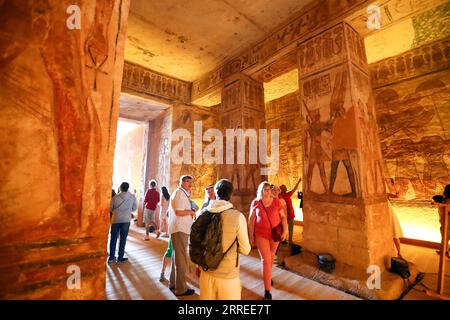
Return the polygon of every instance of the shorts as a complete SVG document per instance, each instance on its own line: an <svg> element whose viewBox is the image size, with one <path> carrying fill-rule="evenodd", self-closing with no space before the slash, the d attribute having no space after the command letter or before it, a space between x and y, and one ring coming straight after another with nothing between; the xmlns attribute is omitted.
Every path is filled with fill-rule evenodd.
<svg viewBox="0 0 450 320"><path fill-rule="evenodd" d="M155 214L155 210L150 210L152 209L145 208L144 211L144 223L147 224L155 224L154 220Z"/></svg>
<svg viewBox="0 0 450 320"><path fill-rule="evenodd" d="M173 246L172 248L172 243L171 239L170 240L169 238L168 247L164 255L167 258L171 258L172 256Z"/></svg>

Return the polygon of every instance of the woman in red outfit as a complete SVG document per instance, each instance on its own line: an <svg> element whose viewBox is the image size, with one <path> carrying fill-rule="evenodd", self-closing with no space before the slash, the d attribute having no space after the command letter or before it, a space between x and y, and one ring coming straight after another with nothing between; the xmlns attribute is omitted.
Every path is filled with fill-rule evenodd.
<svg viewBox="0 0 450 320"><path fill-rule="evenodd" d="M261 258L263 269L263 275L265 291L264 297L265 301L273 299L270 292L271 288L271 271L275 253L278 247L279 242L275 242L272 238L272 227L275 227L281 223L283 227L283 232L281 236L282 241L286 239L288 232L286 214L278 199L272 197L271 189L269 183L265 181L258 186L257 194L251 205L249 224L249 239L252 246L256 245Z"/></svg>

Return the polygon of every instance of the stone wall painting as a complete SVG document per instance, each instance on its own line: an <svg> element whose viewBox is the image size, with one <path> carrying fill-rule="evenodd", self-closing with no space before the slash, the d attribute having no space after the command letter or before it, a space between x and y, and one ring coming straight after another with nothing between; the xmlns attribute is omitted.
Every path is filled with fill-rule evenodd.
<svg viewBox="0 0 450 320"><path fill-rule="evenodd" d="M299 116L300 112L300 105L298 97L298 92L295 92L278 99L266 103L266 126L268 130L276 129L280 129L279 164L279 170L277 174L268 176L270 182L278 185L285 184L288 189L295 185L298 180L302 175L302 152L303 130L302 123Z"/></svg>
<svg viewBox="0 0 450 320"><path fill-rule="evenodd" d="M356 130L356 112L355 107L351 102L351 92L349 84L350 78L345 65L312 76L302 81L301 90L302 113L306 130L304 149L304 156L308 165L304 167L304 174L307 191L317 195L327 196L332 194L354 198L361 193L359 188L358 145L358 136Z"/></svg>
<svg viewBox="0 0 450 320"><path fill-rule="evenodd" d="M384 87L375 90L377 117L380 132L379 132L385 163L386 181L389 186L393 182L390 193L398 193L399 200L428 201L435 194L441 193L444 186L450 182L450 151L448 147L450 140L450 130L446 124L450 121L450 76L448 71L442 71L437 73L426 75Z"/></svg>
<svg viewBox="0 0 450 320"><path fill-rule="evenodd" d="M228 80L228 84L223 87L222 94L222 103L220 112L222 133L226 138L226 129L242 129L244 132L245 151L243 164L239 163L238 159L237 139L234 137L234 158L230 159L233 163L226 163L226 156L230 157L225 151L224 156L224 164L218 166L218 173L220 178L225 178L229 179L233 182L235 189L234 195L232 200L236 207L244 213L248 212L249 207L258 185L264 178L261 176L259 163L260 157L250 152L258 152L258 146L253 151L249 148L251 138L258 145L259 134L259 129L265 128L264 89L262 83L256 81L244 75L239 75ZM252 138L246 135L246 129L252 129L256 135ZM256 156L256 163L250 163L250 156Z"/></svg>
<svg viewBox="0 0 450 320"><path fill-rule="evenodd" d="M215 129L220 129L219 111L216 107L212 108L208 107L190 106L182 104L173 105L172 126L172 130L183 128L188 130L191 134L192 139L191 144L191 150L194 151L194 121L202 121L203 133L210 128ZM180 176L188 174L194 177L192 193L192 197L196 199L200 199L204 197L204 188L209 185L217 182L218 171L216 164L208 164L202 161L202 164L194 164L194 156L192 153L191 158L191 164L170 164L170 188L173 192L178 185ZM202 145L203 152L206 146L211 143L203 140ZM172 148L177 142L172 141Z"/></svg>
<svg viewBox="0 0 450 320"><path fill-rule="evenodd" d="M221 124L224 137L227 129L255 129L257 134L260 128L265 128L264 103L264 90L262 84L242 75L235 80L230 80L230 84L225 86L222 93ZM259 165L249 163L249 139L247 136L245 139L245 167L238 163L237 150L235 146L234 159L233 164L225 164L220 166L219 172L222 177L228 177L234 184L238 192L254 193L261 179L259 172Z"/></svg>
<svg viewBox="0 0 450 320"><path fill-rule="evenodd" d="M364 186L363 193L366 197L377 196L383 196L385 192L383 173L383 163L378 133L379 131L377 125L373 96L369 77L367 73L362 71L360 68L353 65L351 68L351 74L353 86L352 87L354 103L357 108L357 116L360 127L359 136L361 147L361 159L362 185Z"/></svg>
<svg viewBox="0 0 450 320"><path fill-rule="evenodd" d="M118 102L123 64L123 53L129 1L77 1L81 14L81 30L66 29L66 12L68 4L60 1L0 1L0 82L0 125L4 134L0 140L4 157L0 168L7 174L3 177L1 191L4 205L1 218L4 229L0 249L2 260L0 264L0 297L10 299L103 299L105 283L105 246L108 236L114 142L118 113ZM68 290L66 267L75 263L83 270L82 290Z"/></svg>

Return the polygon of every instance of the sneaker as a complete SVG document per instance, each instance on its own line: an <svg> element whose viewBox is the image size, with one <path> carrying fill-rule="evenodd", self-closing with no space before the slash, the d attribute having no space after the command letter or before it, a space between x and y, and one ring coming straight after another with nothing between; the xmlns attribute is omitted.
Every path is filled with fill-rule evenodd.
<svg viewBox="0 0 450 320"><path fill-rule="evenodd" d="M145 241L149 241L149 239L150 239L148 235L147 235L142 239Z"/></svg>
<svg viewBox="0 0 450 320"><path fill-rule="evenodd" d="M264 297L263 300L272 300L272 296L270 292L269 291L265 291Z"/></svg>
<svg viewBox="0 0 450 320"><path fill-rule="evenodd" d="M116 258L109 258L107 262L109 263L113 263L116 262Z"/></svg>
<svg viewBox="0 0 450 320"><path fill-rule="evenodd" d="M119 258L118 260L117 258L117 263L122 263L128 261L128 258Z"/></svg>
<svg viewBox="0 0 450 320"><path fill-rule="evenodd" d="M188 290L184 293L180 294L174 294L177 296L190 296L194 294L195 292L195 290L191 289L186 289Z"/></svg>
<svg viewBox="0 0 450 320"><path fill-rule="evenodd" d="M162 282L166 281L166 279L164 273L161 273L159 281Z"/></svg>

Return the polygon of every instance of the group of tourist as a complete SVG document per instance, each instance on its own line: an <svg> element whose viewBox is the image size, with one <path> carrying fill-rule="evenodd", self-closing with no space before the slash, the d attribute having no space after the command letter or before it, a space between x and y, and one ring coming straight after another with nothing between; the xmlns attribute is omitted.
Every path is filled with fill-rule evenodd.
<svg viewBox="0 0 450 320"><path fill-rule="evenodd" d="M199 212L220 213L222 221L222 247L228 249L217 268L213 270L197 269L200 273L200 298L210 300L215 299L226 300L231 299L236 300L241 298L241 285L239 273L239 253L248 255L252 247L256 246L262 263L262 273L264 285L264 299L268 300L272 299L271 292L272 280L271 274L275 256L281 242L288 240L289 245L292 245L294 210L291 198L301 181L300 178L291 192L283 185L279 187L264 181L258 186L255 199L251 203L248 221L242 213L236 210L230 201L233 191L233 183L226 179L221 179L214 185L210 185L205 188L205 199L200 212L198 207L191 198L193 176L185 175L180 178L178 188L170 195L166 186L161 187L161 193L156 190L157 184L156 180L151 180L144 201L145 241L149 240L149 230L152 226L157 237L169 237L168 246L163 258L160 281L166 282L165 273L167 266L171 264L169 287L176 296L186 296L194 294L194 290L188 287L186 277L188 270L188 243L192 225ZM129 260L124 256L126 240L130 224L131 213L137 209L137 203L135 195L129 192L129 184L125 182L120 185L120 192L112 197L110 206L111 218L111 234L108 263L114 262L121 263ZM389 202L390 217L398 256L401 257L399 239L402 235L401 228ZM446 185L444 196L434 196L433 200L443 202L450 198L450 185ZM115 256L117 240L120 236L118 257ZM390 198L398 195L389 193ZM300 199L304 196L299 192L298 196Z"/></svg>
<svg viewBox="0 0 450 320"><path fill-rule="evenodd" d="M251 202L248 224L246 217L234 207L230 201L234 189L232 182L226 179L221 179L216 184L205 187L205 199L201 209L213 213L220 213L222 221L222 246L229 249L215 270L203 270L197 269L200 273L200 299L241 299L241 284L239 274L238 253L248 255L252 247L256 246L262 262L262 274L264 281L264 299L272 299L271 292L271 273L275 255L281 242L292 244L293 220L295 215L291 198L301 180L300 178L292 191L287 191L286 185L278 186L263 182L257 187L256 198ZM156 190L157 183L154 179L149 182L149 188L146 192L144 202L145 241L149 240L149 232L153 231L157 237L169 237L167 250L163 256L160 282L166 281L165 273L167 266L171 264L170 274L168 284L176 296L186 296L194 294L194 290L188 287L186 277L188 270L188 244L191 227L199 212L199 208L191 198L193 177L186 175L180 178L178 188L170 195L166 187L161 187L161 193ZM136 197L128 192L129 184L122 183L119 193L112 198L110 208L112 220L109 262L123 262L129 260L123 255L130 222L130 213L136 210ZM115 249L120 230L119 257L115 258ZM128 222L125 216L118 219L120 212L128 212ZM279 228L279 236L274 238L272 230Z"/></svg>

